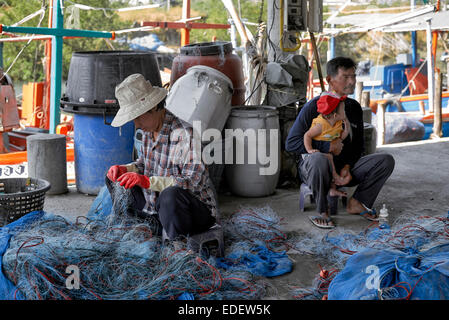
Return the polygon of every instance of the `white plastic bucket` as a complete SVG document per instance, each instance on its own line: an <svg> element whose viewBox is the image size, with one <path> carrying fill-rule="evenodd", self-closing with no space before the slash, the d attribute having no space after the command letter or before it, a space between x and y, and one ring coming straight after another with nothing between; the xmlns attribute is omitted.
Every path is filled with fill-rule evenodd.
<svg viewBox="0 0 449 320"><path fill-rule="evenodd" d="M184 75L175 82L168 95L166 102L166 108L176 116L194 127L194 121L201 121L201 135L204 130L211 128L222 130L231 111L231 102L233 90L233 86L231 80L225 75L219 71L210 67L198 65L188 69L186 74Z"/></svg>

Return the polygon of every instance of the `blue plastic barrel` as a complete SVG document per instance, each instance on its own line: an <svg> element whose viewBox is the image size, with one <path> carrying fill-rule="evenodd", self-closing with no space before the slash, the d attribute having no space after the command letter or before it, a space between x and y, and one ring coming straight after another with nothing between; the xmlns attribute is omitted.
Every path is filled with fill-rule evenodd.
<svg viewBox="0 0 449 320"><path fill-rule="evenodd" d="M121 129L109 126L120 107L115 96L115 87L128 76L134 73L140 73L155 86L162 86L156 54L149 52L121 51L89 51L73 53L68 76L66 93L61 100L61 111L70 114L74 114L74 140L76 185L79 192L94 195L98 194L105 181L105 175L110 166L129 163L133 161L134 125L132 121L121 127Z"/></svg>
<svg viewBox="0 0 449 320"><path fill-rule="evenodd" d="M103 115L79 114L74 114L74 144L76 185L79 192L86 194L97 195L104 184L105 176L110 166L118 164L126 164L133 161L132 157L134 141L134 122L130 122L120 128L113 127L105 123ZM110 123L114 116L106 116L106 122Z"/></svg>

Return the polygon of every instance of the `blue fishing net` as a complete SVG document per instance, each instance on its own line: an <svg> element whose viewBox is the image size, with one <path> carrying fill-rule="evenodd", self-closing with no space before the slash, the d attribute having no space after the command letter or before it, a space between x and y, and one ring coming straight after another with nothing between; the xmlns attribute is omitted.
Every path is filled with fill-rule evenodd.
<svg viewBox="0 0 449 320"><path fill-rule="evenodd" d="M334 278L329 287L329 299L342 300L381 300L398 299L443 300L449 299L449 244L434 247L428 250L420 251L367 249L349 258L345 268Z"/></svg>
<svg viewBox="0 0 449 320"><path fill-rule="evenodd" d="M11 223L1 228L0 229L0 270L3 270L3 260L1 259L9 246L11 237L17 233L25 229L28 225L41 218L45 214L41 211L35 211L24 216L18 220ZM0 299L5 300L23 300L24 298L21 292L17 288L13 282L0 271Z"/></svg>
<svg viewBox="0 0 449 320"><path fill-rule="evenodd" d="M294 240L292 246L300 252L314 255L325 259L333 271L333 281L328 281L325 286L318 282L309 288L293 288L292 295L299 299L321 299L325 296L330 299L449 299L449 281L448 274L449 250L449 217L438 217L403 215L393 223L391 227L385 224L372 227L359 233L337 228L324 236L316 234Z"/></svg>
<svg viewBox="0 0 449 320"><path fill-rule="evenodd" d="M106 186L103 186L100 190L97 196L94 200L86 216L89 220L100 219L104 219L112 213L113 207L113 203L109 192Z"/></svg>
<svg viewBox="0 0 449 320"><path fill-rule="evenodd" d="M293 263L289 258L286 252L288 247L287 235L283 232L280 218L274 210L268 206L258 208L248 207L241 207L238 211L234 212L228 220L224 221L225 239L227 239L228 247L224 258L217 259L218 266L227 270L240 271L245 270L255 275L267 277L276 277L292 271L293 267Z"/></svg>
<svg viewBox="0 0 449 320"><path fill-rule="evenodd" d="M111 224L100 221L87 221L72 223L61 217L46 213L41 217L10 237L8 249L4 252L2 260L4 274L25 299L122 299L126 300L149 299L175 299L187 292L194 295L195 299L254 299L263 294L263 285L254 280L249 272L229 272L217 269L214 259L207 260L184 247L176 247L170 242L163 244L160 237L156 236L148 222L143 223L127 218L119 223L117 219ZM73 282L67 270L72 270L74 266L79 272L78 288L68 284L69 280ZM9 296L3 296L4 299L12 298L8 289Z"/></svg>
<svg viewBox="0 0 449 320"><path fill-rule="evenodd" d="M291 271L293 264L286 254L287 238L280 225L281 220L271 208L242 208L223 224L227 241L226 257L218 259L193 252L182 242L162 242L159 223L152 219L143 220L125 215L129 194L123 188L113 185L114 202L106 187L102 188L86 216L78 217L74 223L59 216L45 212L32 212L14 223L0 229L0 242L2 270L0 277L0 299L163 299L257 299L264 296L267 284L262 277L274 277Z"/></svg>
<svg viewBox="0 0 449 320"><path fill-rule="evenodd" d="M283 231L281 225L281 219L273 209L268 206L257 208L243 207L231 215L231 216L228 220L224 221L225 235L227 240L234 241L242 241L244 240L249 242L262 241L264 242L264 246L273 250L286 249L288 244L287 241L287 236Z"/></svg>
<svg viewBox="0 0 449 320"><path fill-rule="evenodd" d="M217 259L217 266L224 269L235 271L248 271L255 275L270 277L275 277L292 271L293 265L292 261L290 260L285 251L277 252L270 250L261 242L252 243L247 241L241 241L232 245L226 257Z"/></svg>

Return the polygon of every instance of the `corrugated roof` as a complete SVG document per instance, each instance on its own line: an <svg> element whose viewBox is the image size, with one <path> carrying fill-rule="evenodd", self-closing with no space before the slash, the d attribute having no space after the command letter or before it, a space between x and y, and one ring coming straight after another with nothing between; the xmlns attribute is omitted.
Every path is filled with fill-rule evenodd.
<svg viewBox="0 0 449 320"><path fill-rule="evenodd" d="M358 14L345 16L335 17L328 22L336 26L341 25L349 26L351 27L339 28L325 28L324 33L332 34L341 33L352 33L372 31L372 30L386 32L404 32L426 30L427 26L427 22L430 18L432 30L449 30L449 11L431 12L425 12L433 9L433 5L428 7L414 12L416 13L409 12L396 14Z"/></svg>
<svg viewBox="0 0 449 320"><path fill-rule="evenodd" d="M426 20L431 19L431 30L449 30L449 11L442 11L440 12L429 13L422 16L414 18L404 22L383 28L382 31L387 32L398 32L415 31L426 30L427 24Z"/></svg>

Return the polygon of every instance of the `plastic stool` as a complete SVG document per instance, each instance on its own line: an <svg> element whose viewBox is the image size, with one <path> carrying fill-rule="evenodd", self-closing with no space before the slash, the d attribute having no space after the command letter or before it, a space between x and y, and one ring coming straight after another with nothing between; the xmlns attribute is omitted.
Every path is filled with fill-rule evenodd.
<svg viewBox="0 0 449 320"><path fill-rule="evenodd" d="M213 226L206 231L201 233L195 234L187 237L187 247L197 252L201 253L204 244L210 241L216 240L218 244L218 248L217 257L224 257L224 250L225 252L224 243L224 235L222 227L220 223L220 212L218 206L218 197L215 188L211 182L210 186L214 193L215 198L217 203L216 222ZM165 229L163 229L162 234L162 238L163 242L169 239L166 233Z"/></svg>
<svg viewBox="0 0 449 320"><path fill-rule="evenodd" d="M215 224L208 230L202 233L197 234L187 237L187 246L193 250L197 252L201 253L204 244L210 241L216 240L218 244L218 248L217 257L224 257L224 239L222 226L218 224Z"/></svg>
<svg viewBox="0 0 449 320"><path fill-rule="evenodd" d="M310 202L313 203L314 201L313 193L310 189L306 184L302 183L300 187L300 191L299 206L301 212L304 212L305 204L306 197L310 196ZM330 210L330 214L332 215L336 215L338 211L338 202L339 196L329 196L328 194L327 198ZM342 203L345 208L347 204L347 199L346 197L342 197ZM340 188L343 192L346 188L342 187L344 188Z"/></svg>
<svg viewBox="0 0 449 320"><path fill-rule="evenodd" d="M313 193L310 189L306 184L302 183L300 187L300 191L299 206L301 212L304 212L305 202L305 198L308 196L310 196L310 202L313 203L314 201Z"/></svg>
<svg viewBox="0 0 449 320"><path fill-rule="evenodd" d="M218 244L218 248L217 257L224 257L224 238L222 226L216 223L207 231L190 236L187 237L187 247L192 250L196 252L201 253L204 244L210 241L216 240ZM162 238L163 242L170 239L166 233L165 229L163 229L162 234Z"/></svg>

